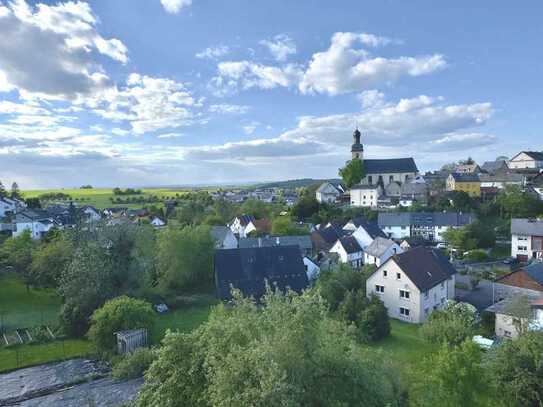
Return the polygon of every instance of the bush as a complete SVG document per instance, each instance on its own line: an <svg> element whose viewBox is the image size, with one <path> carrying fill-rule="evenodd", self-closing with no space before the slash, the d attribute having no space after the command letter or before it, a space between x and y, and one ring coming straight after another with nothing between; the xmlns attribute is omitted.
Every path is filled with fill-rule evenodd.
<svg viewBox="0 0 543 407"><path fill-rule="evenodd" d="M487 253L483 250L471 250L466 257L470 260L480 262L484 261L488 259L488 257Z"/></svg>
<svg viewBox="0 0 543 407"><path fill-rule="evenodd" d="M142 300L135 299L125 296L121 296L107 302L100 308L94 312L91 318L91 326L88 333L89 338L93 342L98 352L103 356L110 356L114 352L116 344L114 333L122 330L137 329L144 328L149 330L154 324L155 314L150 304Z"/></svg>
<svg viewBox="0 0 543 407"><path fill-rule="evenodd" d="M359 339L363 342L372 342L377 341L389 336L391 331L390 320L388 314L387 309L381 300L373 295L367 307L361 313L357 321Z"/></svg>
<svg viewBox="0 0 543 407"><path fill-rule="evenodd" d="M420 329L421 334L427 342L441 344L445 343L450 346L458 345L474 334L478 323L478 319L476 309L472 305L465 303L452 301L448 301L443 310L437 310L432 312L427 320Z"/></svg>
<svg viewBox="0 0 543 407"><path fill-rule="evenodd" d="M155 352L151 349L144 348L140 348L132 353L127 355L118 362L112 369L112 375L115 379L122 380L137 378L142 376L156 358Z"/></svg>

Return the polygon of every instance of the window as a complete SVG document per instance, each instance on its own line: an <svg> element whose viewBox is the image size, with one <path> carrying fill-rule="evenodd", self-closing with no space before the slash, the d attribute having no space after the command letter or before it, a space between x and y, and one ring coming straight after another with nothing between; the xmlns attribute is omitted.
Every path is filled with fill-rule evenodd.
<svg viewBox="0 0 543 407"><path fill-rule="evenodd" d="M405 299L409 299L410 297L410 293L409 291L400 289L399 294L400 292L400 298Z"/></svg>
<svg viewBox="0 0 543 407"><path fill-rule="evenodd" d="M387 270L383 270L383 277L387 277Z"/></svg>
<svg viewBox="0 0 543 407"><path fill-rule="evenodd" d="M404 230L408 227L405 226L401 226L401 230Z"/></svg>
<svg viewBox="0 0 543 407"><path fill-rule="evenodd" d="M399 309L400 313L400 315L404 316L408 316L410 315L410 311L409 309L404 307L400 307Z"/></svg>
<svg viewBox="0 0 543 407"><path fill-rule="evenodd" d="M518 251L527 251L527 246L519 246L517 247Z"/></svg>
<svg viewBox="0 0 543 407"><path fill-rule="evenodd" d="M401 273L396 273L396 277L398 280L401 279Z"/></svg>
<svg viewBox="0 0 543 407"><path fill-rule="evenodd" d="M390 175L389 178L389 182L393 182L394 179L393 175Z"/></svg>
<svg viewBox="0 0 543 407"><path fill-rule="evenodd" d="M370 184L371 186L372 182L372 176L368 176L368 184Z"/></svg>
<svg viewBox="0 0 543 407"><path fill-rule="evenodd" d="M384 286L380 285L376 285L375 287L375 291L378 293L384 293Z"/></svg>
<svg viewBox="0 0 543 407"><path fill-rule="evenodd" d="M520 241L526 241L528 240L527 236L518 236L517 240Z"/></svg>

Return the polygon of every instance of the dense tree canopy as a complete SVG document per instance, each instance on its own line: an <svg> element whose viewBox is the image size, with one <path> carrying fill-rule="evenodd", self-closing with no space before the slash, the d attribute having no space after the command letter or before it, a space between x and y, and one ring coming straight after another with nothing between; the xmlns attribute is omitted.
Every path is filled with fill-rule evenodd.
<svg viewBox="0 0 543 407"><path fill-rule="evenodd" d="M342 179L346 187L349 188L361 182L365 175L365 171L363 161L359 159L354 159L347 162L345 166L339 170L339 175Z"/></svg>
<svg viewBox="0 0 543 407"><path fill-rule="evenodd" d="M330 318L325 304L318 294L308 292L301 295L291 294L269 293L265 296L263 308L236 295L234 307L216 306L208 321L190 334L168 333L157 359L147 371L145 384L136 403L140 406L272 406L400 406L400 395L397 372L381 356L368 349L356 346L347 326Z"/></svg>
<svg viewBox="0 0 543 407"><path fill-rule="evenodd" d="M449 299L443 309L433 311L421 328L421 333L428 342L440 344L446 344L450 346L458 345L474 335L478 322L477 310L470 304L462 302L458 303Z"/></svg>

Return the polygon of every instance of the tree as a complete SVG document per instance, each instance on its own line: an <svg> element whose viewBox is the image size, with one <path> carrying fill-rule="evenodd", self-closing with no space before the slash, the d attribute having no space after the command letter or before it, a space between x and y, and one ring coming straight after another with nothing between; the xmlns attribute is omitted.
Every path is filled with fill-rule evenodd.
<svg viewBox="0 0 543 407"><path fill-rule="evenodd" d="M291 209L291 214L295 219L303 221L313 216L319 211L320 205L316 199L315 194L311 194L307 192L303 192L298 201Z"/></svg>
<svg viewBox="0 0 543 407"><path fill-rule="evenodd" d="M530 324L533 320L534 316L532 307L530 299L525 295L519 295L512 298L510 302L506 305L505 309L506 315L512 316L512 321L518 334L521 335L527 332Z"/></svg>
<svg viewBox="0 0 543 407"><path fill-rule="evenodd" d="M15 182L13 182L11 188L10 197L13 199L21 199L21 195L19 187L17 183Z"/></svg>
<svg viewBox="0 0 543 407"><path fill-rule="evenodd" d="M32 279L37 286L54 288L58 287L63 271L67 266L71 260L73 253L73 248L70 240L63 235L60 235L48 242L42 241L33 253L31 267Z"/></svg>
<svg viewBox="0 0 543 407"><path fill-rule="evenodd" d="M491 355L488 370L491 374L496 393L503 406L517 407L530 406L541 406L543 401L543 362L542 358L543 332L529 332L512 341L504 341Z"/></svg>
<svg viewBox="0 0 543 407"><path fill-rule="evenodd" d="M370 300L366 307L359 316L357 320L358 334L359 339L363 342L374 342L385 338L389 336L391 330L390 319L388 315L388 311L383 302L379 298L374 295L373 294Z"/></svg>
<svg viewBox="0 0 543 407"><path fill-rule="evenodd" d="M35 247L35 242L33 241L29 230L25 230L18 236L7 239L0 248L0 266L4 267L9 266L13 267L14 271L22 277L28 291L34 284L33 276L31 272L32 254Z"/></svg>
<svg viewBox="0 0 543 407"><path fill-rule="evenodd" d="M365 297L365 288L367 276L364 272L360 272L345 264L341 264L334 269L321 271L317 285L323 298L325 299L332 311L336 311L348 292L356 292Z"/></svg>
<svg viewBox="0 0 543 407"><path fill-rule="evenodd" d="M444 343L450 346L458 345L472 336L475 332L478 322L477 311L472 305L465 303L449 300L443 309L433 311L420 329L422 335L425 340L431 343L443 344Z"/></svg>
<svg viewBox="0 0 543 407"><path fill-rule="evenodd" d="M421 374L422 379L414 387L412 396L413 405L422 406L441 406L446 407L469 406L487 406L486 401L483 396L488 388L484 370L481 364L482 352L478 345L469 340L451 348L443 345L440 351L425 360Z"/></svg>
<svg viewBox="0 0 543 407"><path fill-rule="evenodd" d="M25 201L29 209L40 209L41 207L41 203L39 198L35 197L33 198L26 198Z"/></svg>
<svg viewBox="0 0 543 407"><path fill-rule="evenodd" d="M451 246L457 249L462 252L476 248L476 240L470 235L470 231L465 227L459 228L448 228L442 235L443 239Z"/></svg>
<svg viewBox="0 0 543 407"><path fill-rule="evenodd" d="M307 229L298 226L287 216L280 216L275 218L272 222L271 233L276 236L297 235L305 235L308 233Z"/></svg>
<svg viewBox="0 0 543 407"><path fill-rule="evenodd" d="M146 381L136 401L137 406L159 405L164 407L185 406L340 406L363 405L368 407L379 406L398 406L401 398L397 372L373 350L357 347L346 326L330 318L325 304L315 291L297 295L291 292L285 294L268 292L261 307L251 300L241 298L236 292L233 306L218 305L212 312L208 321L189 334L167 332L157 359L146 372Z"/></svg>
<svg viewBox="0 0 543 407"><path fill-rule="evenodd" d="M345 166L339 170L339 174L347 188L350 188L355 185L361 182L365 175L365 171L363 161L359 159L354 159L347 162Z"/></svg>
<svg viewBox="0 0 543 407"><path fill-rule="evenodd" d="M168 228L159 235L157 247L157 267L158 283L162 290L176 289L186 291L211 287L213 280L213 273L212 260L215 244L208 227L200 226L188 226L181 229Z"/></svg>
<svg viewBox="0 0 543 407"><path fill-rule="evenodd" d="M467 193L464 191L452 191L450 194L454 208L458 211L466 212L470 212L476 209L477 207L476 201Z"/></svg>
<svg viewBox="0 0 543 407"><path fill-rule="evenodd" d="M150 303L145 301L124 296L121 296L108 301L100 308L94 311L91 317L91 323L88 336L93 343L98 353L105 356L109 356L114 353L116 344L115 336L115 332L133 329L151 329L155 320L155 314Z"/></svg>

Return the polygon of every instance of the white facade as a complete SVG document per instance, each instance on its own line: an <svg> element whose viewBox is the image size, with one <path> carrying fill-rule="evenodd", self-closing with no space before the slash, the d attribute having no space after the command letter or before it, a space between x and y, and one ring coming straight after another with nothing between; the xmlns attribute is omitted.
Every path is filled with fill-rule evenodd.
<svg viewBox="0 0 543 407"><path fill-rule="evenodd" d="M252 221L246 224L247 225L242 225L241 221L239 217L236 217L233 221L229 226L229 227L233 233L238 235L241 238L246 238L251 232L256 230L256 227Z"/></svg>
<svg viewBox="0 0 543 407"><path fill-rule="evenodd" d="M539 169L543 168L543 160L537 160L533 158L525 152L521 152L511 159L508 163L509 168L514 169Z"/></svg>
<svg viewBox="0 0 543 407"><path fill-rule="evenodd" d="M341 263L348 264L356 268L361 267L363 263L363 251L354 252L349 254L342 245L339 239L332 247L329 251L330 253L334 253L338 254Z"/></svg>
<svg viewBox="0 0 543 407"><path fill-rule="evenodd" d="M356 187L350 190L351 206L358 207L366 207L373 208L377 207L377 201L381 195L381 188L377 186L371 187L363 186L365 187Z"/></svg>
<svg viewBox="0 0 543 407"><path fill-rule="evenodd" d="M373 241L374 240L367 232L364 228L363 226L359 226L352 234L352 235L357 241L361 247L363 249L370 245Z"/></svg>
<svg viewBox="0 0 543 407"><path fill-rule="evenodd" d="M15 204L1 198L0 199L0 218L3 217L5 217L8 211L9 212L14 213L15 211Z"/></svg>
<svg viewBox="0 0 543 407"><path fill-rule="evenodd" d="M341 194L341 193L335 186L330 183L323 183L316 192L316 200L320 203L335 203Z"/></svg>
<svg viewBox="0 0 543 407"><path fill-rule="evenodd" d="M386 262L368 278L366 285L366 289L368 297L374 294L378 296L387 308L389 317L412 323L421 323L425 321L432 311L443 307L448 299L454 299L455 291L455 275L424 292L421 292L406 275L392 258Z"/></svg>
<svg viewBox="0 0 543 407"><path fill-rule="evenodd" d="M317 279L320 273L320 267L312 261L309 257L305 256L304 255L303 261L308 279L309 281L313 281Z"/></svg>
<svg viewBox="0 0 543 407"><path fill-rule="evenodd" d="M94 208L89 206L85 206L87 207L82 208L82 212L85 216L85 219L90 222L96 222L100 220L101 220L101 216L99 212Z"/></svg>
<svg viewBox="0 0 543 407"><path fill-rule="evenodd" d="M411 237L411 231L410 226L386 226L382 227L383 232L388 236L393 239L402 239L406 238Z"/></svg>
<svg viewBox="0 0 543 407"><path fill-rule="evenodd" d="M230 229L225 235L222 241L217 241L216 244L216 248L223 249L233 249L238 248L238 241L235 236Z"/></svg>
<svg viewBox="0 0 543 407"><path fill-rule="evenodd" d="M24 231L29 230L31 234L32 239L38 240L47 232L51 230L55 226L53 222L40 220L42 221L28 219L27 221L14 223L14 229L11 236L15 237L20 236Z"/></svg>
<svg viewBox="0 0 543 407"><path fill-rule="evenodd" d="M413 179L417 176L417 172L404 172L400 173L389 173L369 174L365 176L361 183L365 185L377 185L381 178L385 187L393 181L397 181L401 183L408 182Z"/></svg>
<svg viewBox="0 0 543 407"><path fill-rule="evenodd" d="M162 227L166 225L165 221L164 221L158 217L154 217L150 223L154 226L157 227Z"/></svg>
<svg viewBox="0 0 543 407"><path fill-rule="evenodd" d="M379 256L378 257L370 254L364 251L364 264L373 264L379 267L387 261L391 257L396 254L399 254L403 252L403 249L399 245L392 241L391 244L386 250L386 251Z"/></svg>

